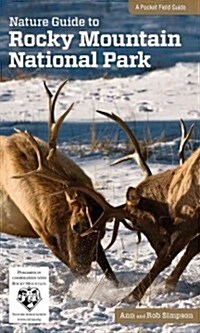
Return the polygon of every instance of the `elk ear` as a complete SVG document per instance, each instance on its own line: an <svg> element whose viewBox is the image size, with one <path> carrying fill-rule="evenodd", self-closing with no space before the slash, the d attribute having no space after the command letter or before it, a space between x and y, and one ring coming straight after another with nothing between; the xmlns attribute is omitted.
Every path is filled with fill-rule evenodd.
<svg viewBox="0 0 200 333"><path fill-rule="evenodd" d="M139 194L137 189L133 187L129 187L127 191L127 192L126 196L127 204L136 206L139 202L141 197L140 194Z"/></svg>

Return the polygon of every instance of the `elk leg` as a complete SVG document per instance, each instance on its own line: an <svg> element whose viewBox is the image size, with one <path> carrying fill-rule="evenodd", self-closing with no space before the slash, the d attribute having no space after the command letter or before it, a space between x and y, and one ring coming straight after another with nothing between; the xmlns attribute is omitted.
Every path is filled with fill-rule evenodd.
<svg viewBox="0 0 200 333"><path fill-rule="evenodd" d="M110 280L118 287L119 283L106 257L105 253L101 244L99 242L97 253L97 258L96 260L99 265L103 271L106 277Z"/></svg>
<svg viewBox="0 0 200 333"><path fill-rule="evenodd" d="M188 238L186 239L183 238L184 234L184 232L180 233L180 231L176 231L178 232L174 233L171 239L171 243L170 246L166 243L159 255L150 271L136 287L128 296L123 299L124 302L130 303L136 301L140 301L144 295L146 291L155 279L159 274L161 272L168 266L170 265L172 261L176 256L188 243L192 236L188 234Z"/></svg>
<svg viewBox="0 0 200 333"><path fill-rule="evenodd" d="M163 256L157 258L153 266L150 271L143 279L135 288L131 293L122 300L122 302L129 303L135 302L136 301L140 301L144 295L146 291L155 279L159 274L161 272L168 266L169 266L172 260L173 259L169 256Z"/></svg>
<svg viewBox="0 0 200 333"><path fill-rule="evenodd" d="M178 264L166 280L166 289L169 290L173 290L175 287L181 275L187 266L194 256L198 254L200 251L200 234L190 241L190 242L184 254L181 258Z"/></svg>
<svg viewBox="0 0 200 333"><path fill-rule="evenodd" d="M131 293L122 300L122 302L131 303L136 302L141 300L144 295L146 291L150 286L158 275L168 266L170 265L172 261L180 250L181 249L174 249L174 240L170 246L169 247L168 242L167 242L160 252L151 269L142 280L134 289Z"/></svg>

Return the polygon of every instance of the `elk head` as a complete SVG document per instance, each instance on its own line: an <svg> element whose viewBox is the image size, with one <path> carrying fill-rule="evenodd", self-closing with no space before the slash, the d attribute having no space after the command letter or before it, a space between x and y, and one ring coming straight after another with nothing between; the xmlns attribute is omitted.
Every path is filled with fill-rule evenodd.
<svg viewBox="0 0 200 333"><path fill-rule="evenodd" d="M91 263L94 261L98 261L100 241L104 236L105 232L105 228L101 228L98 232L89 234L86 237L82 237L82 234L92 227L95 222L102 213L102 208L89 196L74 190L69 190L67 187L65 190L65 194L69 211L70 217L68 224L68 228L66 240L69 256L69 266L73 273L77 276L83 275L87 275L91 268Z"/></svg>

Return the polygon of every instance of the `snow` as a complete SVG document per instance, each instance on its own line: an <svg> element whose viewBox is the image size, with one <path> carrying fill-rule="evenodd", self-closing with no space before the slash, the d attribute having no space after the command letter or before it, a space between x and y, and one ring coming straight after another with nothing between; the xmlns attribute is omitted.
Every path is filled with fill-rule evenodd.
<svg viewBox="0 0 200 333"><path fill-rule="evenodd" d="M74 108L68 116L66 121L85 121L98 120L105 121L104 117L96 114L95 110L108 110L117 113L125 120L169 120L186 119L200 119L199 98L199 87L198 64L182 64L180 63L175 66L167 69L153 71L143 75L138 75L125 78L119 78L107 79L101 78L94 80L77 80L69 82L67 86L63 89L62 95L58 102L57 109L58 113L74 102ZM42 82L42 78L31 78L20 82L15 80L1 83L1 99L2 103L1 112L1 121L34 121L46 121L46 115L47 99ZM61 81L56 79L51 80L47 79L50 90L54 91Z"/></svg>
<svg viewBox="0 0 200 333"><path fill-rule="evenodd" d="M1 315L1 323L0 333L23 333L58 332L69 333L73 332L96 333L123 333L127 332L134 333L199 333L199 326L195 324L167 324L163 325L153 324L122 325L114 322L114 312L121 299L131 291L134 287L149 270L155 259L155 253L143 235L141 243L137 245L137 235L125 229L121 225L117 241L107 253L107 257L120 282L120 286L117 290L111 282L107 281L99 267L94 263L92 271L85 280L75 280L68 268L52 255L49 249L44 246L41 240L35 239L26 239L2 234L0 241L1 255L0 269ZM98 117L102 121L106 120L94 114L96 109L103 109L116 112L124 119L129 120L134 114L134 119L141 120L148 120L191 119L199 118L200 112L199 106L197 64L178 64L173 68L150 72L146 75L123 78L105 79L100 79L88 81L71 81L64 89L58 104L58 112L64 109L71 102L76 101L75 107L67 119L80 122ZM9 324L8 319L8 270L9 266L48 266L50 271L50 322L46 324ZM117 205L124 202L126 190L128 186L137 184L144 178L140 169L132 163L126 163L119 166L109 167L115 156L92 155L88 158L82 158L74 157L75 161L83 168L92 179L96 189L102 193L110 203ZM1 121L46 121L46 98L40 77L28 80L16 81L9 81L1 83ZM165 271L160 274L142 300L142 306L150 307L185 308L194 308L199 306L200 302L199 289L199 255L194 258L182 275L175 291L168 293L163 293L163 282L175 266L182 252ZM149 166L154 173L176 166L168 161L164 164L153 161ZM112 233L112 224L108 224L107 231L103 243L104 248L108 244ZM54 91L61 80L48 80L49 87Z"/></svg>

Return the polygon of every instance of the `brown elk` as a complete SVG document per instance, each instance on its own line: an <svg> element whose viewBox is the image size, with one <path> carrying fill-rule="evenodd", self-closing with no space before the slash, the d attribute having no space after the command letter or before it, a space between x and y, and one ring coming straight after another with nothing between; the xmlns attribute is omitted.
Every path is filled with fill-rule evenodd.
<svg viewBox="0 0 200 333"><path fill-rule="evenodd" d="M128 302L140 301L147 290L159 273L169 266L178 253L186 247L186 251L178 264L168 278L166 282L167 287L171 289L175 287L181 274L194 256L199 253L200 247L199 223L198 219L200 199L199 178L200 149L196 150L188 160L183 163L184 156L183 151L180 150L181 161L180 166L174 169L165 171L156 175L152 175L142 156L139 145L133 134L127 126L119 117L103 112L99 112L115 120L126 132L131 139L135 149L133 156L146 173L148 177L135 188L131 187L127 190L126 199L126 204L121 206L120 212L118 207L113 207L108 204L103 197L99 196L90 189L75 188L89 194L104 208L104 212L99 219L83 236L91 233L96 229L103 227L108 219L112 217L116 219L118 225L121 218L130 219L135 230L142 232L147 238L157 254L157 258L150 271L128 296L124 298L124 302ZM191 133L192 127L186 136L185 134L181 144L183 148Z"/></svg>
<svg viewBox="0 0 200 333"><path fill-rule="evenodd" d="M88 229L92 223L96 221L102 212L101 206L89 196L75 191L69 191L67 187L76 185L83 186L93 189L93 185L91 180L77 164L61 152L57 150L57 139L59 129L64 119L72 108L73 103L55 123L55 118L54 113L56 102L61 90L67 81L65 81L59 87L54 97L44 82L49 101L49 140L48 144L36 137L34 137L26 131L17 133L10 136L1 136L0 141L0 198L1 196L0 207L1 211L0 218L1 232L22 237L40 237L54 254L58 258L71 269L74 274L78 276L85 275L90 271L92 261L96 260L108 278L112 280L117 284L117 280L107 260L100 241L104 235L104 231L102 228L101 233L90 235L84 238L79 235L84 231Z"/></svg>
<svg viewBox="0 0 200 333"><path fill-rule="evenodd" d="M151 213L157 221L162 221L162 225L166 223L168 214L168 205L167 201L169 185L172 179L174 173L174 169L165 171L159 174L153 175L150 169L146 163L144 158L139 144L136 138L130 129L124 121L116 115L101 111L96 111L99 113L115 121L125 132L130 140L134 150L133 153L119 159L112 163L113 166L128 160L133 160L137 163L144 173L146 177L136 188L131 188L132 203L131 205L143 211ZM186 131L186 127L184 122L181 118L180 122L181 130L181 137L179 149L179 162L181 166L185 159L184 153L184 149L186 144L190 138L193 130L194 124L192 124L188 132ZM114 226L113 237L110 243L106 249L110 248L116 239L119 227L119 222L120 221L116 220ZM138 232L139 240L141 239L140 232Z"/></svg>

